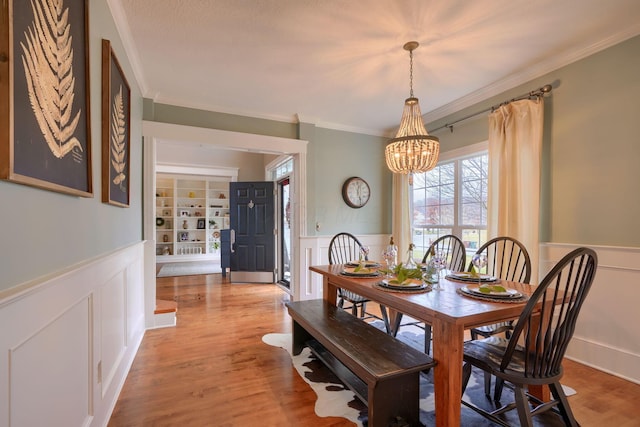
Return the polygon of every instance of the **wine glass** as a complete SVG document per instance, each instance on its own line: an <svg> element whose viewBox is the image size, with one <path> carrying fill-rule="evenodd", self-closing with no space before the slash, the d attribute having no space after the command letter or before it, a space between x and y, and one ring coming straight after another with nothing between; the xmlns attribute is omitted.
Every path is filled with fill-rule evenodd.
<svg viewBox="0 0 640 427"><path fill-rule="evenodd" d="M437 278L436 285L433 290L442 290L440 283L440 278L441 272L446 266L446 253L442 251L436 251L432 257L431 260L432 265L434 266L437 272Z"/></svg>
<svg viewBox="0 0 640 427"><path fill-rule="evenodd" d="M484 253L476 253L472 258L472 264L475 266L477 274L478 274L479 286L481 285L481 274L480 276L481 271L487 264L487 255Z"/></svg>
<svg viewBox="0 0 640 427"><path fill-rule="evenodd" d="M363 267L366 267L367 262L369 253L370 251L370 247L368 246L362 246L360 249L360 261Z"/></svg>

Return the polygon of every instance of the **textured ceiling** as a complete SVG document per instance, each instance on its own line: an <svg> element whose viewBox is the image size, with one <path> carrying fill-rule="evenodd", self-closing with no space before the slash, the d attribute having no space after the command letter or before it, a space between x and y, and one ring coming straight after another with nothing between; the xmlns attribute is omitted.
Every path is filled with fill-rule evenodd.
<svg viewBox="0 0 640 427"><path fill-rule="evenodd" d="M640 0L234 0L108 0L130 57L135 58L133 67L144 96L163 103L286 121L299 120L331 128L386 135L398 125L405 97L409 97L409 55L402 47L405 42L416 39L421 45L414 53L414 93L428 119L435 119L447 113L516 86L580 58L640 33Z"/></svg>

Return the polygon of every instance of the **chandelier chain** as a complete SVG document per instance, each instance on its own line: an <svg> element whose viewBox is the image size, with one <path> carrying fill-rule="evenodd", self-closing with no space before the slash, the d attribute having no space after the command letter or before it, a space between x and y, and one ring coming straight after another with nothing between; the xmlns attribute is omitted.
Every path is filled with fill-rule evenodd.
<svg viewBox="0 0 640 427"><path fill-rule="evenodd" d="M409 51L410 55L410 97L412 98L414 97L413 88L413 50L411 50Z"/></svg>

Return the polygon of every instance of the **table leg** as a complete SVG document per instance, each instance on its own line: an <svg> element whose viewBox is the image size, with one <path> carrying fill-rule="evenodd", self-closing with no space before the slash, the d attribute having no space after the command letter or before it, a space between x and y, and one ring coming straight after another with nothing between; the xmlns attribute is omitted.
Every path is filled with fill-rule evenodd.
<svg viewBox="0 0 640 427"><path fill-rule="evenodd" d="M329 279L327 275L323 275L323 299L328 302L334 305L337 305L337 287L329 282Z"/></svg>
<svg viewBox="0 0 640 427"><path fill-rule="evenodd" d="M464 328L460 325L451 324L439 318L435 318L432 325L433 343L433 357L437 364L434 369L434 380L436 427L454 427L460 425L460 420L462 388L462 371Z"/></svg>

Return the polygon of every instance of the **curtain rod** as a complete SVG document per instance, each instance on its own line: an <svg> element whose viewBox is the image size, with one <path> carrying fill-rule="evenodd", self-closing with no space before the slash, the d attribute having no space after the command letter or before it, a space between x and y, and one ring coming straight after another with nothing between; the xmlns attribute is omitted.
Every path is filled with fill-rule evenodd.
<svg viewBox="0 0 640 427"><path fill-rule="evenodd" d="M455 124L484 113L489 111L493 111L501 106L506 105L512 102L524 99L535 97L543 97L546 93L550 93L552 90L552 84L547 84L535 90L522 95L500 103L492 106L483 110L469 115L454 121L450 123L447 123L435 129L431 130L431 133L445 128L449 128L452 133Z"/></svg>

